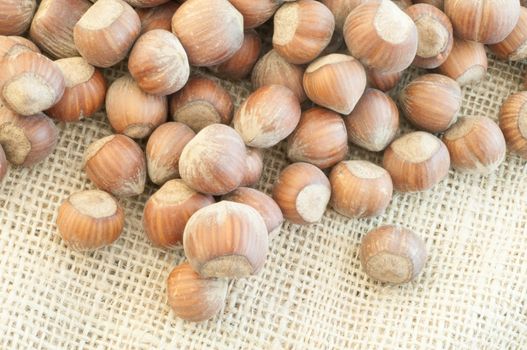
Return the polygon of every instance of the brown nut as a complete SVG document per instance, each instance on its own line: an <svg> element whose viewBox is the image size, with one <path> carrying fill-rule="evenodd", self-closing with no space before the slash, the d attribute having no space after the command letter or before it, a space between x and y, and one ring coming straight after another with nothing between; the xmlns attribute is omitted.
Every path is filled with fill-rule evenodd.
<svg viewBox="0 0 527 350"><path fill-rule="evenodd" d="M403 75L404 71L400 72L390 73L384 73L369 69L366 70L367 73L368 85L373 88L377 89L383 92L387 92L392 89L398 84L401 79Z"/></svg>
<svg viewBox="0 0 527 350"><path fill-rule="evenodd" d="M245 28L253 28L257 27L261 25L272 17L276 11L282 4L285 0L261 0L257 1L251 0L229 0L237 9L243 16Z"/></svg>
<svg viewBox="0 0 527 350"><path fill-rule="evenodd" d="M360 249L360 256L361 264L366 273L372 278L381 282L393 284L398 284L407 283L415 279L421 272L426 262L427 254L425 245L421 238L412 231L406 228L391 225L380 227L371 231L363 238Z"/></svg>
<svg viewBox="0 0 527 350"><path fill-rule="evenodd" d="M233 125L245 142L247 146L259 148L268 148L277 144L291 134L299 122L301 113L300 105L297 98L291 90L283 86L277 85L268 85L260 88L252 93L240 106L233 119Z"/></svg>
<svg viewBox="0 0 527 350"><path fill-rule="evenodd" d="M23 37L17 36L4 36L0 35L0 62L7 56L12 53L23 50L28 49L33 52L40 53L39 48L31 41Z"/></svg>
<svg viewBox="0 0 527 350"><path fill-rule="evenodd" d="M147 8L154 7L162 5L166 3L171 0L124 0L132 6L142 8Z"/></svg>
<svg viewBox="0 0 527 350"><path fill-rule="evenodd" d="M417 4L418 3L425 3L436 7L443 11L444 7L444 0L413 0L413 3Z"/></svg>
<svg viewBox="0 0 527 350"><path fill-rule="evenodd" d="M262 268L266 261L269 247L267 227L262 217L257 210L248 205L227 201L222 201L203 208L194 213L186 225L183 238L185 255L196 272L205 277L223 277L236 278L249 276L258 273Z"/></svg>
<svg viewBox="0 0 527 350"><path fill-rule="evenodd" d="M445 131L447 129L457 121L458 114L462 104L462 93L458 83L449 77L437 74L426 74L415 79L408 84L401 92L399 99L402 111L408 120L417 128L433 133Z"/></svg>
<svg viewBox="0 0 527 350"><path fill-rule="evenodd" d="M217 65L225 61L234 55L241 48L243 41L243 18L239 11L226 0L205 1L197 0L186 0L175 13L172 20L172 29L181 42L187 53L189 58L190 64L194 66L212 66Z"/></svg>
<svg viewBox="0 0 527 350"><path fill-rule="evenodd" d="M100 67L110 67L123 60L132 46L134 42L140 33L141 27L140 19L131 6L122 0L98 0L95 4L90 7L77 23L74 28L74 42L79 52L90 64Z"/></svg>
<svg viewBox="0 0 527 350"><path fill-rule="evenodd" d="M305 162L310 163L322 169L328 168L343 160L346 156L348 151L347 133L345 124L341 116L336 113L320 107L316 107L303 112L299 124L293 133L289 136L287 146L287 155L290 160L294 162Z"/></svg>
<svg viewBox="0 0 527 350"><path fill-rule="evenodd" d="M392 1L384 0L372 0L359 6L352 11L346 20L343 31L345 40L351 55L358 59L366 66L380 72L399 72L409 67L416 55L418 44L418 35L416 26L410 17L397 7Z"/></svg>
<svg viewBox="0 0 527 350"><path fill-rule="evenodd" d="M385 149L393 140L399 128L399 113L396 104L389 96L378 90L368 88L365 92L353 111L353 112L344 118L349 141L367 150L375 152L379 152Z"/></svg>
<svg viewBox="0 0 527 350"><path fill-rule="evenodd" d="M182 180L175 179L167 182L146 201L143 216L143 226L146 234L149 239L154 245L162 247L169 248L181 243L183 238L183 233L187 222L194 213L200 209L215 202L213 196L201 194L188 187Z"/></svg>
<svg viewBox="0 0 527 350"><path fill-rule="evenodd" d="M190 73L190 69L187 56L183 47L175 35L168 31L157 29L149 31L141 36L132 48L128 62L128 68L130 73L141 89L148 94L159 95L163 96L171 94L181 89L187 83Z"/></svg>
<svg viewBox="0 0 527 350"><path fill-rule="evenodd" d="M37 5L36 0L4 0L0 2L0 35L20 35L26 31L30 24Z"/></svg>
<svg viewBox="0 0 527 350"><path fill-rule="evenodd" d="M167 280L167 296L169 304L176 316L187 321L196 322L205 321L217 315L224 306L227 293L228 285L227 279L206 278L202 277L192 269L189 263L183 263L173 269Z"/></svg>
<svg viewBox="0 0 527 350"><path fill-rule="evenodd" d="M274 49L285 59L289 62L295 64L304 64L310 62L320 55L325 48L330 43L335 27L335 20L333 15L329 9L321 3L313 0L300 0L293 2L287 3L281 6L274 16L274 32L272 41Z"/></svg>
<svg viewBox="0 0 527 350"><path fill-rule="evenodd" d="M166 97L151 95L143 92L131 76L126 75L112 82L108 90L106 98L106 110L108 119L112 127L117 133L121 133L132 138L143 138L151 134L154 129L165 122L166 122L168 114L168 103Z"/></svg>
<svg viewBox="0 0 527 350"><path fill-rule="evenodd" d="M388 206L392 198L393 186L391 178L388 172L381 167L367 161L357 160L339 162L332 170L329 177L332 195L330 203L334 210L342 215L352 218L360 218L377 216L383 214Z"/></svg>
<svg viewBox="0 0 527 350"><path fill-rule="evenodd" d="M486 74L488 66L488 61L484 45L480 43L468 41L456 38L454 41L454 45L452 50L446 61L438 68L438 72L455 80L462 86L472 84L481 81Z"/></svg>
<svg viewBox="0 0 527 350"><path fill-rule="evenodd" d="M209 125L217 123L230 124L232 117L233 109L233 105L231 97L225 89L212 80L205 78L195 77L190 79L185 87L170 98L170 113L173 120L186 124L196 132Z"/></svg>
<svg viewBox="0 0 527 350"><path fill-rule="evenodd" d="M487 174L496 170L499 165L504 161L506 153L506 145L504 136L498 125L488 118L484 117L463 117L443 134L443 141L448 149L452 165L457 171L483 174Z"/></svg>
<svg viewBox="0 0 527 350"><path fill-rule="evenodd" d="M159 6L148 8L140 8L136 10L141 22L141 33L143 34L151 30L157 29L161 29L169 31L173 30L172 29L172 18L176 10L179 8L180 4L173 1L168 2Z"/></svg>
<svg viewBox="0 0 527 350"><path fill-rule="evenodd" d="M272 196L281 209L283 214L286 219L296 224L312 224L320 221L325 211L331 195L331 188L329 180L321 170L313 165L306 163L294 163L285 168L280 174L278 179L274 186Z"/></svg>
<svg viewBox="0 0 527 350"><path fill-rule="evenodd" d="M503 104L500 111L499 124L510 150L524 158L527 159L527 92L518 92L518 93L511 95Z"/></svg>
<svg viewBox="0 0 527 350"><path fill-rule="evenodd" d="M222 124L212 124L203 129L191 140L187 144L184 148L179 161L179 170L181 178L191 187L200 192L215 195L222 195L232 191L241 185L245 175L246 157L246 149L242 139L234 129Z"/></svg>
<svg viewBox="0 0 527 350"><path fill-rule="evenodd" d="M333 14L335 18L335 30L341 32L342 32L345 21L350 12L358 6L368 1L369 0L320 0Z"/></svg>
<svg viewBox="0 0 527 350"><path fill-rule="evenodd" d="M105 78L101 72L90 64L82 57L72 57L55 61L55 63L63 74L65 82L65 88L64 93L59 101L52 107L46 111L49 116L57 120L64 122L74 122L93 115L103 107L105 100L107 87Z"/></svg>
<svg viewBox="0 0 527 350"><path fill-rule="evenodd" d="M125 216L123 209L116 199L106 192L97 190L88 190L75 193L68 197L58 209L57 224L58 230L63 240L73 249L82 251L93 250L109 245L115 241L120 235L123 229Z"/></svg>
<svg viewBox="0 0 527 350"><path fill-rule="evenodd" d="M150 135L146 148L146 155L148 174L151 181L156 184L161 185L170 180L179 177L179 160L182 152L187 143L195 136L194 132L184 124L177 122L169 122L161 125Z"/></svg>
<svg viewBox="0 0 527 350"><path fill-rule="evenodd" d="M263 171L263 154L260 149L252 148L247 147L247 155L245 161L245 167L244 178L242 181L241 186L255 186L259 181L262 175Z"/></svg>
<svg viewBox="0 0 527 350"><path fill-rule="evenodd" d="M527 8L521 6L519 21L512 31L505 39L498 43L493 45L489 45L490 50L500 58L505 60L518 61L527 58Z"/></svg>
<svg viewBox="0 0 527 350"><path fill-rule="evenodd" d="M123 135L111 135L98 140L92 143L86 150L83 167L89 179L100 189L119 197L128 197L137 195L143 193L146 180L146 166L145 157L140 147L131 139Z"/></svg>
<svg viewBox="0 0 527 350"><path fill-rule="evenodd" d="M8 164L5 153L1 144L0 145L0 183L6 175L8 170Z"/></svg>

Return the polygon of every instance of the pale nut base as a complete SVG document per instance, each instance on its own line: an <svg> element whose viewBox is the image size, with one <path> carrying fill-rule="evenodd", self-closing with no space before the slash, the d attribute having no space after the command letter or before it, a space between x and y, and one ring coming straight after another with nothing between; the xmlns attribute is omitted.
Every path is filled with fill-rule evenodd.
<svg viewBox="0 0 527 350"><path fill-rule="evenodd" d="M3 96L8 105L16 112L23 115L32 115L42 111L52 106L55 101L56 96L52 93L52 89L40 76L30 73L24 73L6 83L3 90Z"/></svg>
<svg viewBox="0 0 527 350"><path fill-rule="evenodd" d="M199 272L202 277L221 277L236 278L245 277L254 273L254 269L246 257L239 255L229 255L216 258L205 263L201 268Z"/></svg>
<svg viewBox="0 0 527 350"><path fill-rule="evenodd" d="M211 124L221 123L221 117L213 105L206 101L198 100L200 101L193 101L175 111L173 118L174 120L185 124L190 127L193 131L197 132Z"/></svg>
<svg viewBox="0 0 527 350"><path fill-rule="evenodd" d="M325 186L320 184L313 184L315 185L310 185L301 190L296 199L296 208L298 213L303 220L309 223L314 223L320 221L323 216L331 195L331 190Z"/></svg>
<svg viewBox="0 0 527 350"><path fill-rule="evenodd" d="M456 80L459 84L461 86L469 85L481 81L484 77L486 73L486 68L479 65L470 68L458 77Z"/></svg>
<svg viewBox="0 0 527 350"><path fill-rule="evenodd" d="M379 281L387 283L398 284L406 283L412 279L413 271L413 266L410 260L406 257L386 252L382 252L372 257L366 262L366 270L369 276Z"/></svg>

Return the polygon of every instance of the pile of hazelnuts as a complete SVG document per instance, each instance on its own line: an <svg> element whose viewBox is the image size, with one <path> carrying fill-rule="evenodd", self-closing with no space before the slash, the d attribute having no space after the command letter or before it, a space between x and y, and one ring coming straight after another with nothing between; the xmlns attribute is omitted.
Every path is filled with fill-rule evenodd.
<svg viewBox="0 0 527 350"><path fill-rule="evenodd" d="M485 115L459 116L462 100L461 86L483 80L488 67L485 45L503 60L520 60L527 57L527 9L520 6L520 0L444 0L414 1L366 0L190 0L177 2L165 0L41 0L0 0L0 179L5 175L8 163L28 167L46 158L55 148L59 134L54 122L78 122L104 108L115 134L96 141L86 148L83 170L98 189L74 193L58 208L57 227L64 241L73 249L91 250L113 243L123 231L125 213L117 198L142 195L147 179L160 187L145 203L143 222L145 235L155 246L171 248L182 244L187 260L168 275L167 298L177 316L190 321L206 320L217 314L224 306L229 278L243 278L260 272L267 258L270 239L279 233L284 219L302 225L319 223L328 205L349 219L382 215L391 201L393 191L410 192L429 190L447 176L451 167L459 171L485 174L495 171L505 158L506 146L527 159L527 91L513 95L503 104L499 126ZM383 226L364 236L359 256L366 273L377 280L394 284L409 282L419 274L427 260L424 242L411 230L396 226ZM285 141L290 164L278 175L271 197L250 187L258 184L263 168L263 150ZM235 112L230 94L214 80L190 75L190 67L206 67L219 77L236 81L250 76L254 90ZM399 127L399 109L387 92L396 86L410 65L435 71L415 78L402 91L398 104L407 120L418 130L396 138ZM383 167L364 160L346 160L349 142L370 152L384 152ZM107 85L101 70L127 59L129 73ZM272 50L262 55L262 37L253 29L273 20ZM148 138L145 150L135 141Z"/></svg>

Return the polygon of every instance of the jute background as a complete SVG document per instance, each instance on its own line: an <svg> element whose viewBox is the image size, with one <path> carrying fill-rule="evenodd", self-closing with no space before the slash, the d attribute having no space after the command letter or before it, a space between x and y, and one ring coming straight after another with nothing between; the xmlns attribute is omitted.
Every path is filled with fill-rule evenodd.
<svg viewBox="0 0 527 350"><path fill-rule="evenodd" d="M208 322L196 324L181 321L172 314L166 302L165 281L170 270L185 258L181 248L170 251L153 248L146 239L141 224L143 204L155 187L148 186L146 195L122 201L126 211L126 230L115 244L92 253L77 253L67 248L56 233L55 220L58 206L72 192L93 187L81 170L84 149L94 140L112 133L102 113L81 123L63 126L58 147L48 160L31 169L12 169L0 188L0 348L69 349L320 349L518 349L527 347L527 166L518 156L510 155L496 173L485 177L450 172L449 178L427 193L396 194L388 211L382 217L366 220L348 220L329 209L320 224L305 227L285 224L279 236L272 241L268 262L259 276L231 282L226 306L220 315ZM423 274L414 282L404 286L388 286L373 282L361 270L358 254L361 237L372 228L389 223L405 225L423 237L430 254ZM499 107L506 96L520 88L525 65L502 63L491 58L488 77L480 84L464 89L463 115L486 115L497 121ZM287 164L282 145L266 152L265 169L259 188L269 193L280 170ZM248 83L236 84L225 82L237 105L249 91ZM369 154L352 146L349 157L381 161L381 155ZM122 74L122 67L105 72L110 80ZM403 85L417 72L411 71L399 86Z"/></svg>

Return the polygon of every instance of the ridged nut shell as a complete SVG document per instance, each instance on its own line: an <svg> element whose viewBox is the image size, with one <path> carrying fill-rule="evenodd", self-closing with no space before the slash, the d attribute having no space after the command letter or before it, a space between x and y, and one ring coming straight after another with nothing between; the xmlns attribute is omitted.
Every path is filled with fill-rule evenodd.
<svg viewBox="0 0 527 350"><path fill-rule="evenodd" d="M30 24L37 6L36 0L4 0L0 2L0 35L21 35L26 31Z"/></svg>
<svg viewBox="0 0 527 350"><path fill-rule="evenodd" d="M488 61L484 45L480 43L468 41L456 38L451 52L447 59L442 65L438 67L438 73L445 75L457 81L460 86L463 86L475 83L480 81L486 76L488 65Z"/></svg>
<svg viewBox="0 0 527 350"><path fill-rule="evenodd" d="M237 9L243 16L245 28L255 28L261 25L271 18L284 1L285 0L261 0L257 1L249 0L229 0Z"/></svg>
<svg viewBox="0 0 527 350"><path fill-rule="evenodd" d="M527 159L527 92L519 92L512 95L505 101L500 110L499 125L504 135L510 150L524 158Z"/></svg>
<svg viewBox="0 0 527 350"><path fill-rule="evenodd" d="M519 61L527 58L527 8L521 6L519 20L518 22L512 31L505 39L498 43L493 45L488 45L492 52L496 54L499 58L504 60Z"/></svg>
<svg viewBox="0 0 527 350"><path fill-rule="evenodd" d="M245 162L245 171L244 178L240 186L255 186L259 181L262 175L264 166L263 161L263 154L260 149L252 148L247 148L247 154Z"/></svg>
<svg viewBox="0 0 527 350"><path fill-rule="evenodd" d="M374 88L384 92L390 91L392 89L398 84L401 79L403 75L404 71L400 72L392 72L384 73L369 69L366 70L367 74L368 84L371 88Z"/></svg>
<svg viewBox="0 0 527 350"><path fill-rule="evenodd" d="M141 33L145 33L151 30L157 29L161 29L169 31L173 30L172 29L172 18L176 10L179 8L180 4L173 1L169 1L162 5L154 7L148 8L142 8L136 9L141 22Z"/></svg>
<svg viewBox="0 0 527 350"><path fill-rule="evenodd" d="M6 175L8 170L8 163L6 158L5 153L3 150L3 148L0 144L0 183Z"/></svg>

